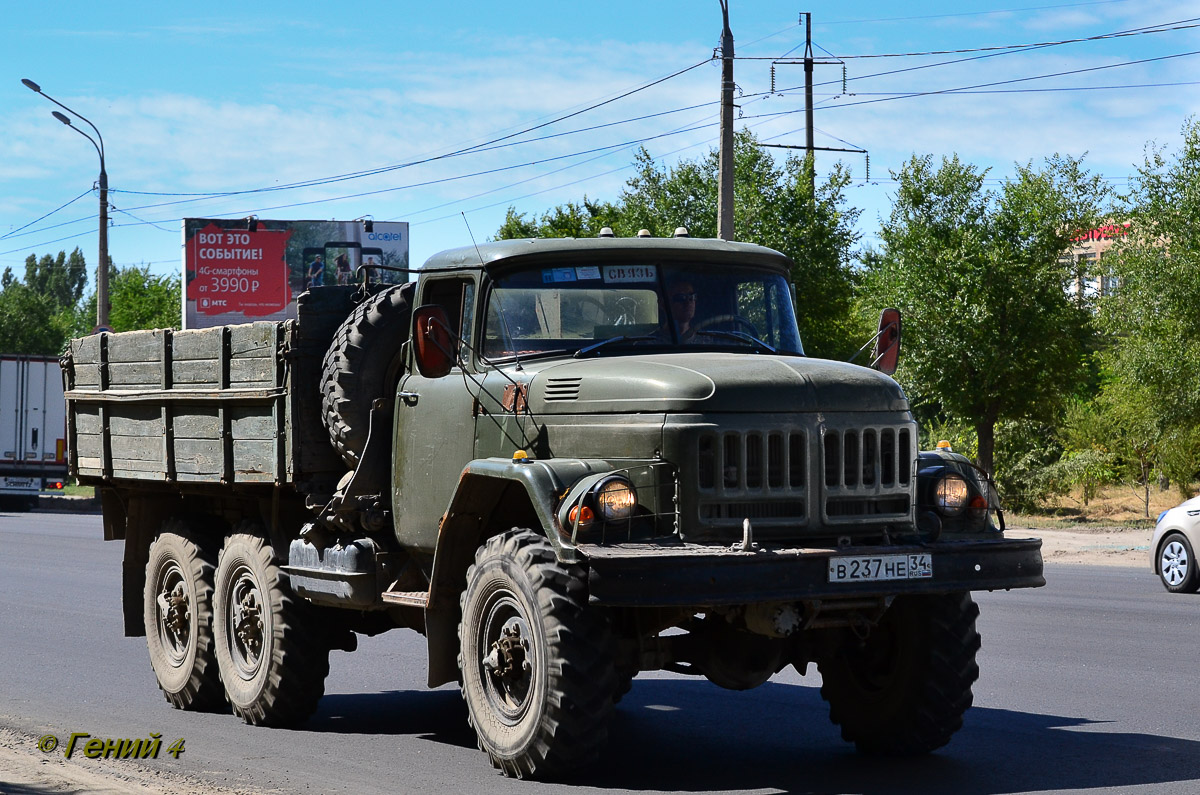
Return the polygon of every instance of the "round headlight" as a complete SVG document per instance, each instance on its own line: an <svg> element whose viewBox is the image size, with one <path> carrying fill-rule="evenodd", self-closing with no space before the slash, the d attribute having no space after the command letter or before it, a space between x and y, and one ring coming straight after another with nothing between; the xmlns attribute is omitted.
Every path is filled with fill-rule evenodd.
<svg viewBox="0 0 1200 795"><path fill-rule="evenodd" d="M603 482L595 492L596 511L600 518L605 521L622 520L631 517L637 504L636 492L628 481L622 478L616 477Z"/></svg>
<svg viewBox="0 0 1200 795"><path fill-rule="evenodd" d="M961 512L967 504L969 497L969 487L964 478L955 474L947 474L936 484L934 496L936 508L945 516L954 516Z"/></svg>

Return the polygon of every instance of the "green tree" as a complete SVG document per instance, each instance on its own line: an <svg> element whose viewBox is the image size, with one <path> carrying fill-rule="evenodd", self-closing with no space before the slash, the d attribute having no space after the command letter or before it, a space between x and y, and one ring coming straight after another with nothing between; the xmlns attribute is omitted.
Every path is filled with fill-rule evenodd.
<svg viewBox="0 0 1200 795"><path fill-rule="evenodd" d="M1109 281L1116 288L1100 301L1100 321L1111 343L1103 358L1109 377L1100 396L1112 417L1112 426L1128 453L1127 478L1142 485L1147 502L1151 466L1187 496L1200 464L1200 338L1200 224L1200 122L1190 118L1182 127L1182 147L1169 156L1163 148L1150 148L1123 201L1124 216L1130 223L1128 234L1117 242L1103 261Z"/></svg>
<svg viewBox="0 0 1200 795"><path fill-rule="evenodd" d="M26 258L24 280L18 280L10 268L5 268L0 280L0 351L10 354L55 355L60 353L74 329L80 296L87 279L86 261L77 247L69 256L62 250L56 256L31 254Z"/></svg>
<svg viewBox="0 0 1200 795"><path fill-rule="evenodd" d="M148 264L110 269L109 286L109 325L114 332L159 328L179 328L181 324L181 283L179 274L159 275L151 273ZM92 291L77 313L75 329L77 335L89 333L95 323L97 304L96 292Z"/></svg>
<svg viewBox="0 0 1200 795"><path fill-rule="evenodd" d="M55 258L44 254L39 260L33 253L26 258L24 284L40 294L47 295L58 308L74 307L79 301L87 281L87 272L86 263L81 250L77 246L68 257L63 250Z"/></svg>
<svg viewBox="0 0 1200 795"><path fill-rule="evenodd" d="M860 211L847 205L845 190L851 180L848 171L839 165L813 190L810 168L802 158L791 156L781 164L748 132L740 132L735 139L735 239L775 248L793 258L798 297L797 317L807 353L843 359L855 350L866 335L854 309L855 277L850 264L859 235L853 230ZM696 160L685 160L667 168L658 164L644 149L634 159L636 171L615 203L590 200L560 205L533 219L511 208L495 238L594 236L607 225L619 236L634 236L643 228L656 237L670 237L679 225L687 228L691 237L716 238L718 157L715 150Z"/></svg>
<svg viewBox="0 0 1200 795"><path fill-rule="evenodd" d="M1086 342L1091 332L1089 311L1070 297L1071 264L1060 260L1078 231L1093 225L1106 192L1099 178L1086 173L1079 160L1054 156L1040 170L1025 164L995 192L984 188L986 173L953 157L935 167L932 156L915 156L892 176L900 183L891 213L880 230L884 248L869 260L868 295L879 303L896 305L904 312L906 345L900 376L914 402L928 415L944 414L973 424L978 444L977 462L987 471L994 472L995 428L1001 420L1052 420L1082 377Z"/></svg>
<svg viewBox="0 0 1200 795"><path fill-rule="evenodd" d="M1141 384L1147 392L1148 407L1163 428L1200 426L1200 286L1200 123L1193 119L1184 124L1182 149L1169 159L1161 150L1150 151L1125 197L1130 225L1128 235L1114 246L1106 260L1117 288L1101 302L1101 318L1114 343L1108 361L1116 380Z"/></svg>
<svg viewBox="0 0 1200 795"><path fill-rule="evenodd" d="M20 282L12 282L0 292L0 352L11 354L44 355L55 356L61 353L71 330L71 313L56 306L51 297L40 293Z"/></svg>

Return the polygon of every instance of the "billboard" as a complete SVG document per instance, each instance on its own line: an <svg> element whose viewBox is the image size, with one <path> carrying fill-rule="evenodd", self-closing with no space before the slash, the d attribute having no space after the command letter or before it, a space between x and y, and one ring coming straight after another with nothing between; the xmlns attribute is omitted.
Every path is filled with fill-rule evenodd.
<svg viewBox="0 0 1200 795"><path fill-rule="evenodd" d="M358 283L360 266L409 267L408 224L404 222L238 220L193 218L183 220L183 328L190 329L265 320L296 318L295 297L305 290L331 285ZM400 282L408 280L405 274L384 270L370 270L371 281Z"/></svg>

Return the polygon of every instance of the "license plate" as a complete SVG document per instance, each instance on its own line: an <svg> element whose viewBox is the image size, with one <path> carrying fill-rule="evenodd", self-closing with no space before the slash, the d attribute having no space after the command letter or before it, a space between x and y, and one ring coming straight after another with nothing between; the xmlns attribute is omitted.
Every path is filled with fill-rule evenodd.
<svg viewBox="0 0 1200 795"><path fill-rule="evenodd" d="M3 485L16 488L32 488L34 484L33 478L21 478L5 477L3 480Z"/></svg>
<svg viewBox="0 0 1200 795"><path fill-rule="evenodd" d="M904 555L861 556L831 558L829 562L829 582L881 581L932 578L932 560L930 554L910 554Z"/></svg>

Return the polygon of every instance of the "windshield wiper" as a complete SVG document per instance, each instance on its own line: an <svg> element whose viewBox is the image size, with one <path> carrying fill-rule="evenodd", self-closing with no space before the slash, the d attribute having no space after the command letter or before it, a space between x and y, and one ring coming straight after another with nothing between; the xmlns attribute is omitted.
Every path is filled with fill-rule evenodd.
<svg viewBox="0 0 1200 795"><path fill-rule="evenodd" d="M653 335L641 335L635 336L617 335L577 350L574 354L574 358L581 358L609 344L625 341L636 341L657 340L661 339Z"/></svg>
<svg viewBox="0 0 1200 795"><path fill-rule="evenodd" d="M749 342L759 347L766 352L773 354L777 353L776 349L764 341L745 332L724 330L698 330L694 333L700 334L733 339Z"/></svg>

